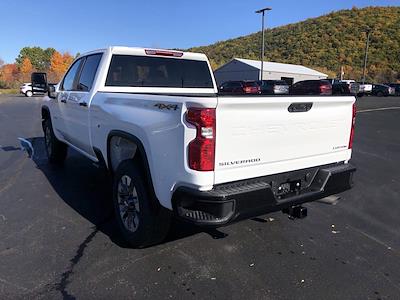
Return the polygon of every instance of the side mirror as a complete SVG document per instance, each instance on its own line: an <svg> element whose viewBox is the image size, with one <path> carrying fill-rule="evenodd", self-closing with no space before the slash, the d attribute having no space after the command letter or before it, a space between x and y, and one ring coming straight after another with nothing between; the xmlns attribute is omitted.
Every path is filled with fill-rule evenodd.
<svg viewBox="0 0 400 300"><path fill-rule="evenodd" d="M49 84L47 89L48 93L48 97L54 99L56 99L57 94L56 91L56 87L54 85L50 84Z"/></svg>

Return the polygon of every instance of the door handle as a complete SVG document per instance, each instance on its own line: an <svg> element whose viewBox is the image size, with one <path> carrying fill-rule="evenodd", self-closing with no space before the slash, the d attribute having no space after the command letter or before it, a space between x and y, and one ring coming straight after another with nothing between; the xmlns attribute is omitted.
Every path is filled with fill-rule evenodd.
<svg viewBox="0 0 400 300"><path fill-rule="evenodd" d="M67 102L66 99L61 99L60 102L65 103Z"/></svg>
<svg viewBox="0 0 400 300"><path fill-rule="evenodd" d="M79 106L86 107L87 107L87 103L85 102L79 102Z"/></svg>

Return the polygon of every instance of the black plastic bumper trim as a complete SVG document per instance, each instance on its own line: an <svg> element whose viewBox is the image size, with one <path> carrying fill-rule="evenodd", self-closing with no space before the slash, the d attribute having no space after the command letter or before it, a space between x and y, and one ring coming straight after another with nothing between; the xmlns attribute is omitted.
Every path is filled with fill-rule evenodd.
<svg viewBox="0 0 400 300"><path fill-rule="evenodd" d="M211 191L199 191L191 188L181 187L174 192L172 201L175 214L179 217L194 224L208 226L220 226L237 221L288 208L297 205L313 201L348 190L353 186L352 178L356 168L350 164L341 163L300 170L252 179L217 185ZM289 192L285 195L278 194L277 188L282 183L293 181L301 183L301 189Z"/></svg>

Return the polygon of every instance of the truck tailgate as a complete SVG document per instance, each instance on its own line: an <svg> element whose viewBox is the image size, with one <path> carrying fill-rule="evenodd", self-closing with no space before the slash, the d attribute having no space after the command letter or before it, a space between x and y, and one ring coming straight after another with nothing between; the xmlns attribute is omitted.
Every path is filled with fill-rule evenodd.
<svg viewBox="0 0 400 300"><path fill-rule="evenodd" d="M248 97L225 96L219 97L216 113L216 131L215 184L240 180L280 173L316 166L349 160L351 156L351 151L348 147L351 130L352 118L352 106L355 101L355 97L272 97L264 96Z"/></svg>

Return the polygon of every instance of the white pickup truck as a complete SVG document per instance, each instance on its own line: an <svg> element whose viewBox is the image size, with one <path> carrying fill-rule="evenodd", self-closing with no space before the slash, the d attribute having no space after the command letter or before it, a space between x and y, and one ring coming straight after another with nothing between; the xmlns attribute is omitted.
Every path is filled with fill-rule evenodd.
<svg viewBox="0 0 400 300"><path fill-rule="evenodd" d="M351 188L354 168L350 163L355 117L355 98L351 96L251 96L219 95L213 74L206 56L202 54L164 50L120 47L112 47L83 54L76 59L58 85L50 88L42 108L42 117L46 148L50 163L63 163L69 146L107 169L113 178L113 200L117 219L123 235L132 246L143 247L161 242L168 232L171 217L175 216L194 224L215 227L274 211L285 211L294 217L303 217L307 212L301 205Z"/></svg>

